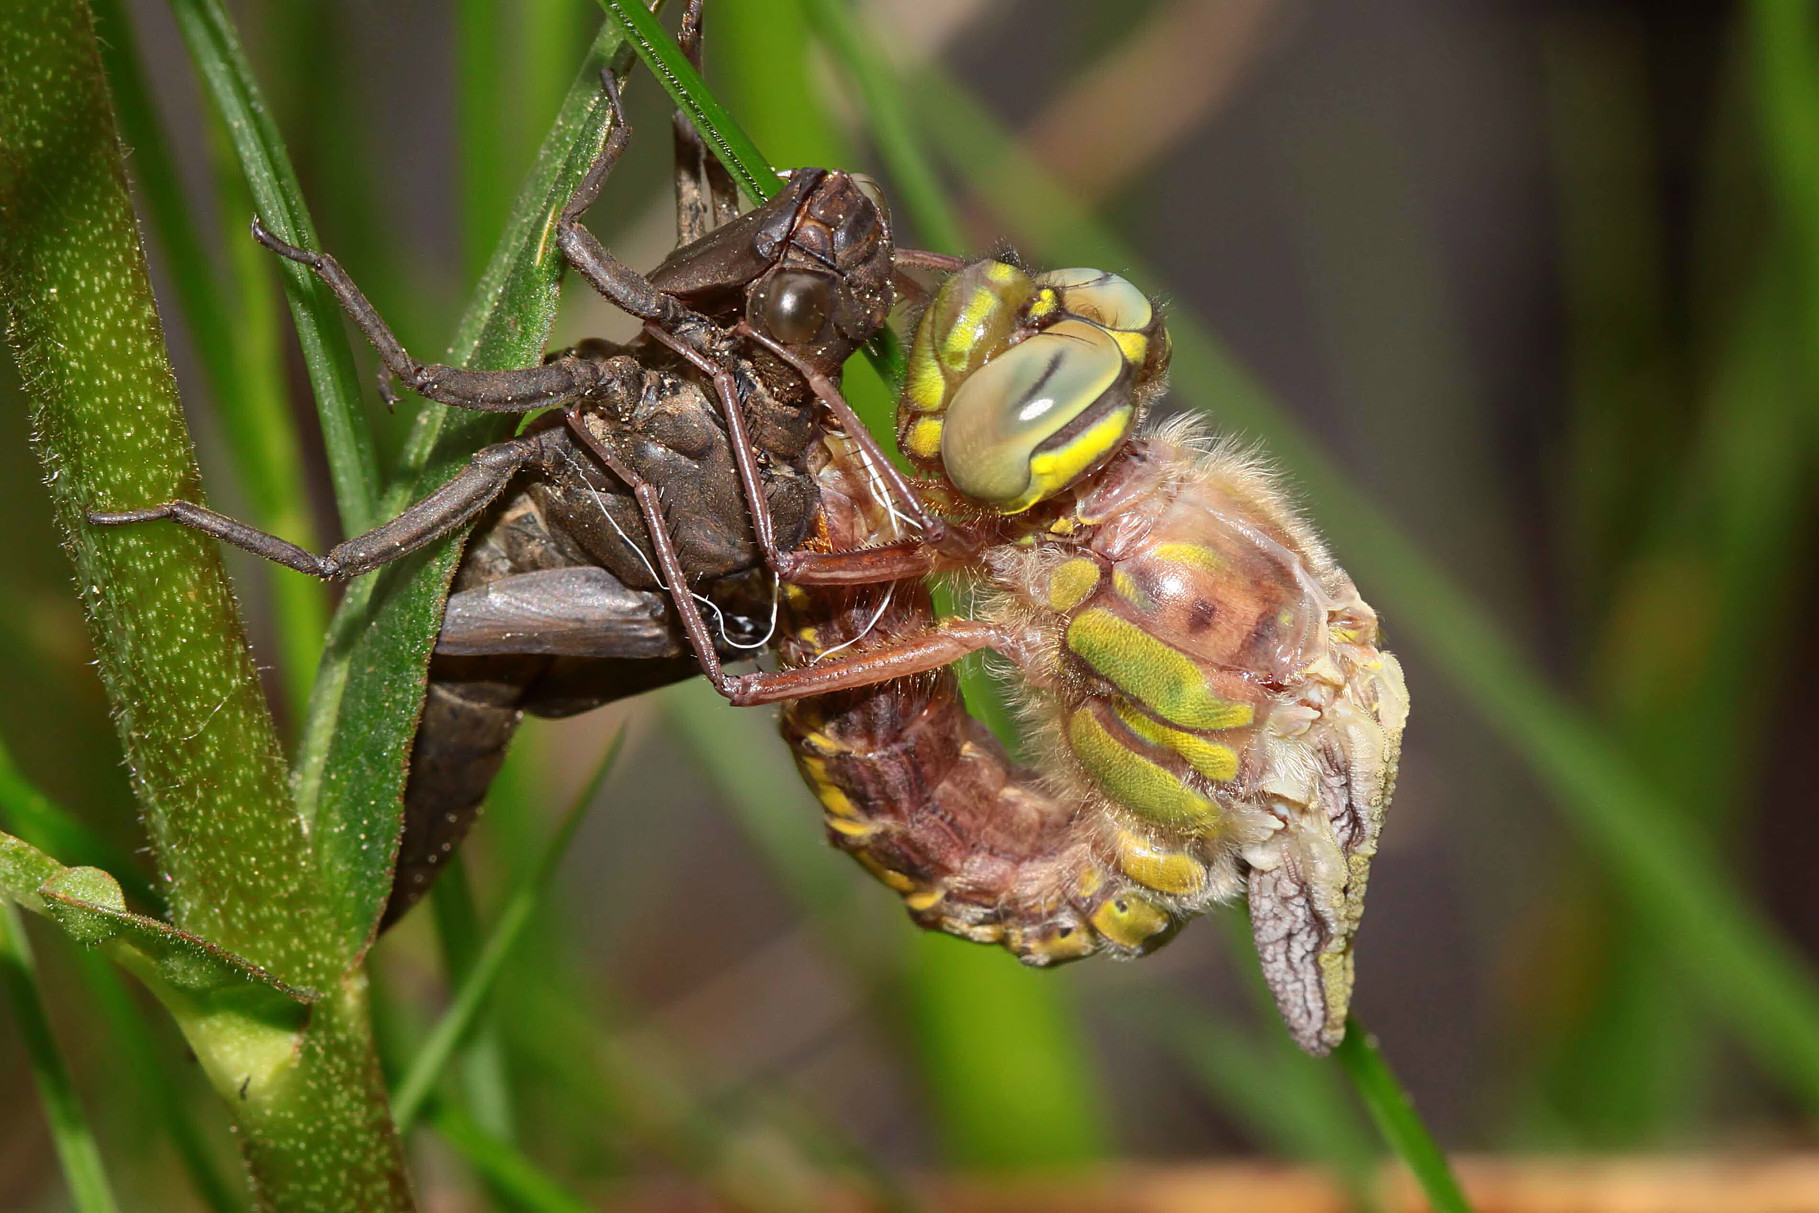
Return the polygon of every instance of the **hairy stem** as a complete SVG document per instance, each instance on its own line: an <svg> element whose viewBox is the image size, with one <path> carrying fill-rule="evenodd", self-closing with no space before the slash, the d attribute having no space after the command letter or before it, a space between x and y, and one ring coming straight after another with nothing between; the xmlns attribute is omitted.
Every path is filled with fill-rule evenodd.
<svg viewBox="0 0 1819 1213"><path fill-rule="evenodd" d="M87 526L83 512L202 496L123 175L119 139L86 5L65 0L20 0L0 8L0 292L10 345L31 398L33 428L58 523L73 561L93 643L177 926L241 956L293 984L327 990L269 1083L247 1084L230 1100L263 1205L277 1211L332 1208L405 1211L412 1205L367 1028L363 988L343 982L317 893L307 840L287 793L285 763L247 650L243 625L213 543L173 526L148 526L105 531ZM185 1028L211 1077L236 1063L247 1042L226 1018Z"/></svg>

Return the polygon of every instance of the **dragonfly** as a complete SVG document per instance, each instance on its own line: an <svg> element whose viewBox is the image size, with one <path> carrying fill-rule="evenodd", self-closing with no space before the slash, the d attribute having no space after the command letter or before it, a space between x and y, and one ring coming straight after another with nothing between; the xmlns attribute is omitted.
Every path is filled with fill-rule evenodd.
<svg viewBox="0 0 1819 1213"><path fill-rule="evenodd" d="M788 587L779 672L709 677L734 703L783 703L782 730L823 809L829 837L898 894L919 925L1006 948L1038 968L1103 952L1131 958L1152 951L1212 904L1245 896L1262 969L1291 1035L1306 1052L1324 1055L1343 1039L1368 874L1392 793L1409 700L1399 662L1382 645L1377 617L1258 453L1213 438L1197 420L1145 421L1163 387L1170 346L1158 307L1123 277L1088 268L1038 272L991 257L949 276L917 324L898 410L897 445L918 473L911 485L890 474L857 434L828 433L814 462L822 502L815 584ZM961 704L952 662L983 649L1005 658L1036 768L1018 765ZM965 618L937 619L926 584L931 574L958 578L972 607Z"/></svg>
<svg viewBox="0 0 1819 1213"><path fill-rule="evenodd" d="M415 752L390 922L420 897L468 826L522 713L564 715L699 671L734 704L783 703L782 727L836 844L900 894L918 924L1009 949L1030 965L1149 953L1214 903L1245 895L1265 975L1297 1043L1323 1054L1342 1038L1366 880L1391 793L1408 700L1396 659L1381 647L1376 617L1259 459L1186 423L1145 420L1164 387L1169 345L1160 311L1130 282L1093 269L1032 272L1011 259L963 260L894 248L884 199L860 176L798 169L777 201L738 216L728 181L682 118L676 122L679 249L647 277L616 262L578 222L630 137L611 78L612 135L557 226L569 264L646 328L628 347L589 341L521 371L475 372L416 363L331 258L256 236L324 277L397 378L425 397L468 408L550 412L393 521L320 557L187 502L91 518L100 525L169 518L317 576L353 576L479 519L449 600ZM896 439L914 474L900 475L839 394L838 367L884 324L907 267L947 274L915 326ZM1039 769L1017 765L962 705L951 663L984 648L1007 660ZM975 606L964 618L938 619L926 584L932 575L959 579ZM780 668L729 675L727 661L766 647ZM684 12L683 48L699 60L700 0ZM781 620L764 620L769 578L781 582Z"/></svg>

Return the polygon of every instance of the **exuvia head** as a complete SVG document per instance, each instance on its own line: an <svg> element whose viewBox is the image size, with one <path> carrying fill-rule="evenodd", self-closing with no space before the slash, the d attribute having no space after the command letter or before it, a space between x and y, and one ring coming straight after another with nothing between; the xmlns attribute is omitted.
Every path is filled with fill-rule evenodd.
<svg viewBox="0 0 1819 1213"><path fill-rule="evenodd" d="M1158 310L1142 292L1118 275L1081 267L1032 275L1005 260L983 260L960 271L944 282L917 325L898 415L898 438L906 455L925 470L941 474L963 497L1003 515L1018 514L1078 483L1123 448L1162 382L1170 347Z"/></svg>
<svg viewBox="0 0 1819 1213"><path fill-rule="evenodd" d="M893 247L889 214L876 183L863 175L816 168L792 170L778 195L671 254L649 277L653 284L723 324L740 318L818 365L836 367L882 328L894 301L891 284Z"/></svg>

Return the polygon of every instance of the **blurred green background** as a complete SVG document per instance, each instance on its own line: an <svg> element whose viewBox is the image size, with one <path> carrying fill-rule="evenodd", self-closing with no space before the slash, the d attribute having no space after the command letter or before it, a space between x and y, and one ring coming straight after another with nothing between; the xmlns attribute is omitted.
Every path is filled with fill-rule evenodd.
<svg viewBox="0 0 1819 1213"><path fill-rule="evenodd" d="M1043 264L1088 261L1128 273L1170 305L1181 351L1174 402L1275 449L1404 655L1415 712L1360 944L1357 1004L1446 1147L1478 1153L1756 1151L1810 1147L1815 1088L1770 994L1724 981L1748 944L1803 954L1788 988L1807 991L1819 930L1813 757L1813 454L1819 450L1819 55L1806 6L1412 0L1357 5L1271 0L868 0L858 8L871 54L895 65L974 253L1009 241ZM521 734L464 863L486 918L623 724L628 744L444 1096L590 1201L772 1209L836 1207L830 1188L908 1208L907 1176L952 1170L1057 1177L1096 1167L1267 1155L1327 1167L1355 1188L1379 1147L1332 1071L1292 1052L1259 991L1242 924L1217 914L1144 963L1024 973L1004 953L917 934L888 893L831 850L765 712L733 712L694 685ZM600 16L589 0L270 0L232 5L322 236L415 352L440 350ZM195 249L150 240L153 269L213 504L318 542L338 532L306 384L271 266L244 235L250 204L165 4L97 4L128 144L167 143ZM30 448L15 369L0 367L0 733L22 773L132 853L144 844ZM901 192L816 3L709 0L707 76L773 161L864 167ZM235 1173L220 1115L159 1017L96 999L72 950L45 934L37 947L49 1000L117 1185L133 1209L206 1208L134 1072L130 1025L149 1023L222 1175ZM638 73L628 96L638 137L589 223L624 260L648 267L673 243L666 103ZM373 964L384 1041L406 1058L448 995L434 915L421 910L379 947ZM328 592L245 559L233 565L281 724L292 725L310 672L273 619L326 613ZM34 1100L0 1100L0 1208L59 1209L65 1199ZM295 418L303 501L228 455L238 412L257 399ZM416 1163L429 1209L512 1208L446 1142L419 1133ZM216 281L236 338L227 352L201 349L184 315L179 263ZM1715 874L1764 911L1736 936L1689 930ZM576 290L554 339L628 335L632 322ZM28 1090L24 1052L0 1010L0 1090ZM1665 873L1625 865L1656 831L1676 841ZM386 459L405 430L368 397ZM939 241L899 207L902 242Z"/></svg>

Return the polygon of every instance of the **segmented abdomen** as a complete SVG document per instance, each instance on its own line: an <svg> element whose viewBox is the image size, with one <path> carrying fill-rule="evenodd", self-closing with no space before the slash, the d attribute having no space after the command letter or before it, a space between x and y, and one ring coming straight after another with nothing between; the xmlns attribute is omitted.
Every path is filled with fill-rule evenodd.
<svg viewBox="0 0 1819 1213"><path fill-rule="evenodd" d="M806 779L823 804L830 840L900 894L917 923L981 942L1001 942L1027 963L1043 965L1082 957L1107 946L1131 953L1158 943L1172 922L1167 912L1104 862L1092 823L1082 823L1079 804L1047 793L1035 772L1012 761L989 731L966 713L951 669L784 705L781 728ZM803 665L837 648L847 655L935 626L931 595L920 580L851 589L790 587L786 596L788 632L778 647L787 665ZM885 539L869 493L841 457L831 457L821 471L826 545L834 551L867 546Z"/></svg>

